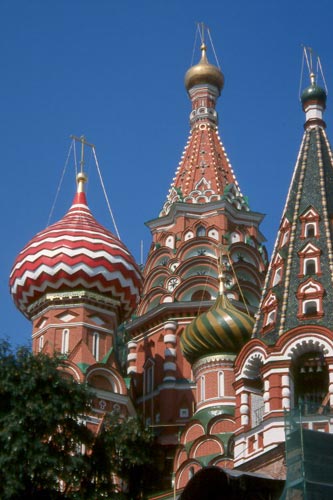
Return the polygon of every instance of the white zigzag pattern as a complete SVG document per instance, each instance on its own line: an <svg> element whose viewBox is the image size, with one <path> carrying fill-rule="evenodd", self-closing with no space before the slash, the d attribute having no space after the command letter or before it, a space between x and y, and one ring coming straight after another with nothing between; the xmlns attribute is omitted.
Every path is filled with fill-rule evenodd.
<svg viewBox="0 0 333 500"><path fill-rule="evenodd" d="M42 249L38 252L31 254L27 255L24 259L16 264L11 274L11 275L24 266L26 262L32 263L37 261L41 258L45 257L52 258L60 254L66 255L67 257L72 258L82 255L91 259L96 259L102 257L108 262L112 265L116 264L120 264L124 266L127 270L132 271L136 274L139 280L141 278L135 268L127 261L122 257L118 255L114 255L102 250L98 251L91 250L81 247L77 249L72 249L64 247L53 250Z"/></svg>
<svg viewBox="0 0 333 500"><path fill-rule="evenodd" d="M66 235L63 235L55 237L48 237L46 231L43 235L43 239L31 241L20 253L26 252L30 248L34 248L39 246L47 242L49 243L53 243L61 241L70 241L74 242L79 241L84 241L94 243L100 243L105 245L110 248L114 249L118 249L122 251L128 255L130 255L129 251L123 246L119 244L115 241L110 242L111 237L100 232L88 231L80 230L80 235L76 236L72 236L68 233L72 232L77 234L79 230L71 230L66 227ZM50 231L49 234L61 231ZM91 235L98 235L100 238L93 237Z"/></svg>
<svg viewBox="0 0 333 500"><path fill-rule="evenodd" d="M44 265L39 266L36 270L25 271L21 277L15 279L11 290L13 294L17 294L18 287L23 286L28 279L37 280L39 275L44 272L50 276L56 275L58 271L65 271L70 276L79 271L84 271L88 276L93 277L102 274L106 280L111 282L114 280L118 280L122 287L131 289L131 293L137 294L137 287L133 284L133 280L129 278L125 278L119 271L108 271L105 267L101 266L95 267L93 268L83 263L80 263L75 266L70 266L60 262L56 266L52 267ZM69 285L73 288L73 284L69 280ZM88 288L92 287L91 283ZM53 289L55 285L53 282Z"/></svg>

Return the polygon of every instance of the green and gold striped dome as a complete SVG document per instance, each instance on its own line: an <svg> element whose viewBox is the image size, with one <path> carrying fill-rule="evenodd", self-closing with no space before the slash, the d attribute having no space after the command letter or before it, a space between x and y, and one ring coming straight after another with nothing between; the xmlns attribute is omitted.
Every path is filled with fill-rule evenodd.
<svg viewBox="0 0 333 500"><path fill-rule="evenodd" d="M193 320L185 329L180 339L182 352L187 360L192 363L201 357L211 354L222 353L238 353L241 348L250 338L254 324L253 318L233 306L226 296L223 293L218 296L215 303L207 312L203 313Z"/></svg>

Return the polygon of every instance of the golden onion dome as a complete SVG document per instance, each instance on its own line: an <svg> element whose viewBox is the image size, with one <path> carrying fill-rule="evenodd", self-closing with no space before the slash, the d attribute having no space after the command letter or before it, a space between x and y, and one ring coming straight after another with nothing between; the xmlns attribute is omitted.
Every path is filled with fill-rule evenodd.
<svg viewBox="0 0 333 500"><path fill-rule="evenodd" d="M254 326L254 319L246 313L238 310L223 293L218 296L215 303L207 312L203 313L193 320L185 329L180 339L182 351L185 357L190 363L194 363L200 357L218 353L238 353L243 345L249 340Z"/></svg>
<svg viewBox="0 0 333 500"><path fill-rule="evenodd" d="M213 85L218 88L220 94L224 84L224 78L223 74L220 69L216 66L209 63L207 58L206 51L206 45L202 43L201 48L202 54L199 63L195 65L188 69L185 76L185 86L188 91L196 85L205 84L209 84Z"/></svg>

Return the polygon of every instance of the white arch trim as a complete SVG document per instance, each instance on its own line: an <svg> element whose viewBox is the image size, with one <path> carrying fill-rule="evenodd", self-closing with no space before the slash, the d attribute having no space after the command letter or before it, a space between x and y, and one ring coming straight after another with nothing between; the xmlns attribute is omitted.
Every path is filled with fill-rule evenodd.
<svg viewBox="0 0 333 500"><path fill-rule="evenodd" d="M249 378L252 379L258 377L258 372L261 366L265 363L266 359L266 354L264 350L257 347L254 352L251 352L244 362L241 372L241 377Z"/></svg>
<svg viewBox="0 0 333 500"><path fill-rule="evenodd" d="M120 377L116 375L114 371L104 368L98 367L96 368L91 370L88 375L87 380L88 381L94 375L100 375L105 377L110 383L114 392L117 393L122 394L122 385Z"/></svg>
<svg viewBox="0 0 333 500"><path fill-rule="evenodd" d="M196 423L198 422L194 423L187 429L187 430L184 436L184 441L183 439L184 446L188 441L188 436L189 432L196 428L197 427L199 428L201 433L196 439L200 438L201 437L205 434L205 432L204 428L201 423Z"/></svg>
<svg viewBox="0 0 333 500"><path fill-rule="evenodd" d="M283 353L284 357L294 359L307 352L320 351L326 356L333 356L333 341L319 333L313 333L309 332L304 334L300 336L299 335L297 339L293 339L284 346Z"/></svg>

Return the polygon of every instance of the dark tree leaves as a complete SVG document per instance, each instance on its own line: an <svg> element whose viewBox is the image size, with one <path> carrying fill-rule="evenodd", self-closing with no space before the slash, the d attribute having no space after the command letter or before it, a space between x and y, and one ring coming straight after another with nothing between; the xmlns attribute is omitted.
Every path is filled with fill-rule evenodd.
<svg viewBox="0 0 333 500"><path fill-rule="evenodd" d="M153 438L136 417L121 421L118 416L105 417L101 432L96 437L85 424L85 417L92 413L91 406L92 394L85 385L77 383L64 375L62 358L56 356L52 358L42 354L34 355L26 348L20 348L14 353L6 342L0 342L0 496L1 500L44 499L95 500L115 497L119 500L126 498L133 500L138 497L144 486L144 470L148 471L152 460L152 451ZM114 483L115 473L127 484L127 494L123 495L116 492L118 488Z"/></svg>

